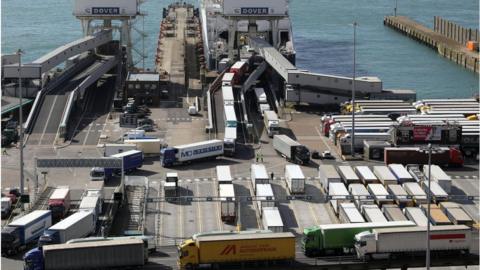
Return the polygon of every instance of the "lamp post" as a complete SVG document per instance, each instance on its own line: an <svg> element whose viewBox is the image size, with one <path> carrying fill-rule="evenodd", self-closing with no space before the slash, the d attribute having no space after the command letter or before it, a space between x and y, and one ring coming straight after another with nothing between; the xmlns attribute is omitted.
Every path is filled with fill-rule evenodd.
<svg viewBox="0 0 480 270"><path fill-rule="evenodd" d="M430 143L425 147L421 147L419 151L424 153L428 153L428 180L427 201L428 205L427 206L427 218L428 220L427 225L426 246L426 270L430 270L430 221L431 205L430 207L431 201L431 160L432 152L439 153L443 152L440 148L436 147L433 147Z"/></svg>
<svg viewBox="0 0 480 270"><path fill-rule="evenodd" d="M398 0L393 1L395 2L394 11L394 15L396 18L397 14L397 2Z"/></svg>
<svg viewBox="0 0 480 270"><path fill-rule="evenodd" d="M355 87L356 67L356 31L357 23L355 20L353 23L354 36L353 34L353 67L352 88L352 118L351 139L351 154L352 158L355 154L355 150L354 148L355 142Z"/></svg>
<svg viewBox="0 0 480 270"><path fill-rule="evenodd" d="M21 56L24 52L20 49L18 49L16 53L18 56L18 69L19 75L18 79L19 89L19 101L20 105L19 110L19 116L20 132L19 136L20 146L20 194L23 195L24 191L24 168L23 147L24 134L23 129L23 100L21 70Z"/></svg>

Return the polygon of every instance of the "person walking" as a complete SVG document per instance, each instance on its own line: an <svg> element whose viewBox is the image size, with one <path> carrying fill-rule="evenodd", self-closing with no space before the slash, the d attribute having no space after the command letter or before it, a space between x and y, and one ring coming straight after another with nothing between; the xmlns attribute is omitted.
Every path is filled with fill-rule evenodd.
<svg viewBox="0 0 480 270"><path fill-rule="evenodd" d="M3 148L2 155L9 155L7 152L6 148Z"/></svg>
<svg viewBox="0 0 480 270"><path fill-rule="evenodd" d="M259 152L257 152L256 155L256 162L258 163L260 155L259 156Z"/></svg>
<svg viewBox="0 0 480 270"><path fill-rule="evenodd" d="M263 163L264 161L262 152L259 153L261 162Z"/></svg>
<svg viewBox="0 0 480 270"><path fill-rule="evenodd" d="M274 178L274 172L271 172L270 177L271 175L271 179L273 182Z"/></svg>

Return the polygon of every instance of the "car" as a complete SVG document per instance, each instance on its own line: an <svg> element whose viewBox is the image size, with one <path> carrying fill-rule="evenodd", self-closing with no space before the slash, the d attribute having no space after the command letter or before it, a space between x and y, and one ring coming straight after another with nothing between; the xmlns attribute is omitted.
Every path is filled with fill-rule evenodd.
<svg viewBox="0 0 480 270"><path fill-rule="evenodd" d="M314 150L313 152L312 150L311 158L314 159L320 159L320 153L318 151Z"/></svg>
<svg viewBox="0 0 480 270"><path fill-rule="evenodd" d="M138 130L145 130L145 132L152 132L154 131L154 127L151 125L147 124L136 128Z"/></svg>
<svg viewBox="0 0 480 270"><path fill-rule="evenodd" d="M149 125L153 126L154 125L154 121L153 120L148 118L143 118L145 119L141 119L138 121L138 125L140 126Z"/></svg>
<svg viewBox="0 0 480 270"><path fill-rule="evenodd" d="M323 151L321 155L320 154L320 159L335 159L333 155L332 155L330 151Z"/></svg>

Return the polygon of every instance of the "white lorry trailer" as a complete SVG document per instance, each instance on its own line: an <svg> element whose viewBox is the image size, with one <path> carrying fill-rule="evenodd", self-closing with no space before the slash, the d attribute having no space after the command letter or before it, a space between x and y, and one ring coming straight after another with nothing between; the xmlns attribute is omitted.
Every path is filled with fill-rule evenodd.
<svg viewBox="0 0 480 270"><path fill-rule="evenodd" d="M436 165L431 165L431 175L432 181L436 181L447 193L450 193L451 191L452 180L450 176L445 173L440 166ZM429 176L428 173L428 166L424 166L423 169L424 174L427 178L427 180Z"/></svg>
<svg viewBox="0 0 480 270"><path fill-rule="evenodd" d="M221 212L221 220L227 222L234 222L236 218L236 203L235 198L234 185L232 184L220 184L219 187L220 206Z"/></svg>
<svg viewBox="0 0 480 270"><path fill-rule="evenodd" d="M310 152L307 147L292 139L286 135L274 135L273 140L273 148L277 151L288 160L294 163L301 164L308 164L310 160Z"/></svg>
<svg viewBox="0 0 480 270"><path fill-rule="evenodd" d="M279 120L277 115L275 112L275 111L268 110L263 113L265 129L269 137L273 137L274 135L279 134Z"/></svg>
<svg viewBox="0 0 480 270"><path fill-rule="evenodd" d="M416 180L414 178L402 164L389 164L388 167L396 178L397 178L398 183L403 184L401 183L410 182L416 182Z"/></svg>
<svg viewBox="0 0 480 270"><path fill-rule="evenodd" d="M362 205L371 205L375 203L373 198L363 184L361 184L355 183L357 184L353 184L349 185L348 189L350 193L353 197L354 204L356 205L357 209L361 210Z"/></svg>
<svg viewBox="0 0 480 270"><path fill-rule="evenodd" d="M401 185L408 194L409 195L413 197L414 202L418 205L422 204L427 203L427 195L417 182L408 182Z"/></svg>
<svg viewBox="0 0 480 270"><path fill-rule="evenodd" d="M365 221L361 214L353 203L340 203L339 208L339 220L343 223L364 223Z"/></svg>
<svg viewBox="0 0 480 270"><path fill-rule="evenodd" d="M231 175L230 166L226 165L222 165L220 166L216 166L216 171L217 181L219 185L222 184L232 184L233 179Z"/></svg>
<svg viewBox="0 0 480 270"><path fill-rule="evenodd" d="M375 201L378 206L382 206L384 204L393 204L393 200L388 192L382 184L367 184L367 189L374 198Z"/></svg>
<svg viewBox="0 0 480 270"><path fill-rule="evenodd" d="M347 166L343 165L345 166L338 166L338 172L341 177L343 181L347 186L354 183L361 183L360 179L354 171L351 166Z"/></svg>
<svg viewBox="0 0 480 270"><path fill-rule="evenodd" d="M335 213L338 217L339 213L339 205L342 203L347 202L351 202L350 194L349 193L344 183L338 182L334 182L329 184L328 193L328 198L331 205Z"/></svg>
<svg viewBox="0 0 480 270"><path fill-rule="evenodd" d="M123 144L104 144L104 155L105 157L109 157L113 155L128 151L132 150L136 150L136 146L134 144L130 144L127 143Z"/></svg>
<svg viewBox="0 0 480 270"><path fill-rule="evenodd" d="M191 162L195 160L210 158L215 158L224 154L224 144L223 140L219 140L211 140L199 142L191 144L163 148L161 151L161 163L163 167L167 167L187 162Z"/></svg>
<svg viewBox="0 0 480 270"><path fill-rule="evenodd" d="M149 138L147 139L138 139L124 140L124 143L131 145L135 145L136 149L141 151L146 155L151 156L149 157L157 156L160 154L161 144L162 146L161 139L157 138Z"/></svg>
<svg viewBox="0 0 480 270"><path fill-rule="evenodd" d="M382 211L388 221L406 221L408 220L403 213L399 206L390 204L391 205L383 205L382 207Z"/></svg>
<svg viewBox="0 0 480 270"><path fill-rule="evenodd" d="M448 193L440 186L438 182L432 181L430 182L430 186L429 188L428 181L423 181L419 183L426 194L430 193L430 199L436 203L449 200L448 199Z"/></svg>
<svg viewBox="0 0 480 270"><path fill-rule="evenodd" d="M258 209L262 214L261 210L265 207L275 207L275 199L273 191L271 184L257 184L256 187L256 200Z"/></svg>
<svg viewBox="0 0 480 270"><path fill-rule="evenodd" d="M362 214L364 215L367 222L388 222L384 215L378 206L373 204L371 205L363 205L361 209Z"/></svg>
<svg viewBox="0 0 480 270"><path fill-rule="evenodd" d="M402 208L405 207L410 207L414 206L413 197L406 192L401 185L393 184L395 185L389 185L387 186L387 190L392 196L395 202L398 206Z"/></svg>
<svg viewBox="0 0 480 270"><path fill-rule="evenodd" d="M263 229L272 231L273 232L283 232L284 230L284 225L278 208L276 207L266 207L261 209L262 217Z"/></svg>
<svg viewBox="0 0 480 270"><path fill-rule="evenodd" d="M410 255L414 254L425 253L427 246L425 238L427 228L423 227L410 227L406 228L396 228L374 229L370 232L366 231L355 235L355 248L358 258L364 260L389 258L392 255ZM439 252L453 254L462 254L469 253L472 245L472 238L470 228L462 225L448 225L446 226L432 226L430 233L430 249L432 253Z"/></svg>
<svg viewBox="0 0 480 270"><path fill-rule="evenodd" d="M341 182L342 182L342 180L336 169L334 165L327 165L323 164L319 166L319 173L320 183L322 186L325 192L328 193L329 185L330 183Z"/></svg>
<svg viewBox="0 0 480 270"><path fill-rule="evenodd" d="M251 167L250 171L251 173L251 179L253 188L256 189L256 185L259 184L267 184L269 183L269 179L267 171L265 165L261 164L252 164Z"/></svg>
<svg viewBox="0 0 480 270"><path fill-rule="evenodd" d="M380 183L380 182L371 169L367 166L355 166L354 170L357 174L363 184L366 185L373 183Z"/></svg>
<svg viewBox="0 0 480 270"><path fill-rule="evenodd" d="M303 194L305 191L305 177L299 165L295 165L287 164L289 165L285 165L285 180L288 188L291 194Z"/></svg>
<svg viewBox="0 0 480 270"><path fill-rule="evenodd" d="M402 210L407 218L412 221L419 226L425 227L428 225L428 221L429 222L427 217L420 208L416 207L407 207Z"/></svg>
<svg viewBox="0 0 480 270"><path fill-rule="evenodd" d="M460 204L453 202L442 202L439 204L441 209L454 224L458 225L462 225L473 226L474 222L474 221L470 216L463 208Z"/></svg>
<svg viewBox="0 0 480 270"><path fill-rule="evenodd" d="M40 246L52 244L59 244L64 243L72 239L85 237L93 233L96 227L96 222L95 217L93 211L78 211L44 231L44 234L40 237L39 242Z"/></svg>
<svg viewBox="0 0 480 270"><path fill-rule="evenodd" d="M235 155L236 143L237 135L237 131L236 127L225 127L224 142L224 154L227 156L233 156Z"/></svg>
<svg viewBox="0 0 480 270"><path fill-rule="evenodd" d="M397 184L397 179L392 173L387 166L374 166L373 169L374 174L377 176L381 183L385 186L392 184Z"/></svg>

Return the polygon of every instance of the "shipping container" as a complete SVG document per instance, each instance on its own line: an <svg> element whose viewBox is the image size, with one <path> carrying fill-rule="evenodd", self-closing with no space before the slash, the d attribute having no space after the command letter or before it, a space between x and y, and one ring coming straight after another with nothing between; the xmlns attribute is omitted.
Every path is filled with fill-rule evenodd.
<svg viewBox="0 0 480 270"><path fill-rule="evenodd" d="M396 178L397 178L398 183L401 184L405 182L416 182L414 178L402 164L389 164L388 167Z"/></svg>
<svg viewBox="0 0 480 270"><path fill-rule="evenodd" d="M236 218L236 203L235 198L234 185L232 184L220 184L219 187L220 206L221 212L221 217L222 221L233 222Z"/></svg>
<svg viewBox="0 0 480 270"><path fill-rule="evenodd" d="M388 168L387 166L373 166L373 170L374 174L378 177L379 181L385 186L392 184L396 184L398 183L397 179L391 172Z"/></svg>
<svg viewBox="0 0 480 270"><path fill-rule="evenodd" d="M257 184L256 187L256 201L259 212L262 213L261 210L265 207L275 207L275 199L273 191L271 184Z"/></svg>
<svg viewBox="0 0 480 270"><path fill-rule="evenodd" d="M351 166L337 166L338 172L342 179L344 183L348 186L349 184L356 183L360 183L360 179L356 174L352 168Z"/></svg>
<svg viewBox="0 0 480 270"><path fill-rule="evenodd" d="M451 225L453 224L449 219L442 211L438 205L434 204L430 204L430 216L428 216L428 204L421 204L420 207L426 216L429 217L429 221L433 224L432 225L438 226L436 225Z"/></svg>
<svg viewBox="0 0 480 270"><path fill-rule="evenodd" d="M374 198L375 201L378 206L380 206L384 204L392 204L394 199L390 198L391 196L382 184L367 184L367 189Z"/></svg>
<svg viewBox="0 0 480 270"><path fill-rule="evenodd" d="M408 182L406 184L405 182L402 186L407 193L413 197L414 202L418 205L422 204L427 203L427 195L423 190L418 183Z"/></svg>
<svg viewBox="0 0 480 270"><path fill-rule="evenodd" d="M228 72L230 73L225 73L222 78L222 86L233 86L234 82L234 75L236 74Z"/></svg>
<svg viewBox="0 0 480 270"><path fill-rule="evenodd" d="M364 185L367 185L373 183L381 183L372 171L368 166L355 166L355 171Z"/></svg>
<svg viewBox="0 0 480 270"><path fill-rule="evenodd" d="M344 183L340 183L334 182L329 184L328 194L330 203L333 209L335 214L338 216L339 212L339 204L345 202L351 202L350 195Z"/></svg>
<svg viewBox="0 0 480 270"><path fill-rule="evenodd" d="M285 178L287 185L288 188L291 194L301 194L305 192L305 177L299 165L285 165Z"/></svg>
<svg viewBox="0 0 480 270"><path fill-rule="evenodd" d="M373 204L375 203L373 197L368 191L363 184L352 184L350 185L349 185L348 189L350 193L353 197L354 204L356 205L357 209L361 210L361 206L364 205L368 205Z"/></svg>
<svg viewBox="0 0 480 270"><path fill-rule="evenodd" d="M224 166L216 166L216 173L218 184L232 184L233 179L231 175L230 168L231 167L226 165Z"/></svg>
<svg viewBox="0 0 480 270"><path fill-rule="evenodd" d="M405 216L400 208L396 205L389 204L391 205L383 205L382 207L382 211L385 216L388 220L389 221L406 221L408 220Z"/></svg>
<svg viewBox="0 0 480 270"><path fill-rule="evenodd" d="M329 184L331 183L338 182L342 182L341 178L336 169L334 165L327 165L323 164L319 166L319 174L320 182L324 190L328 193Z"/></svg>
<svg viewBox="0 0 480 270"><path fill-rule="evenodd" d="M53 192L50 196L49 200L48 201L48 209L52 211L52 218L53 220L57 220L63 218L67 213L70 207L70 190L68 186L58 186Z"/></svg>
<svg viewBox="0 0 480 270"><path fill-rule="evenodd" d="M255 189L257 184L268 184L269 182L269 178L265 165L261 164L252 164L251 167L250 171L251 173L251 179L253 188Z"/></svg>
<svg viewBox="0 0 480 270"><path fill-rule="evenodd" d="M419 226L424 227L428 225L428 219L421 209L418 207L407 207L402 210L407 218L412 221Z"/></svg>
<svg viewBox="0 0 480 270"><path fill-rule="evenodd" d="M366 219L364 219L359 211L353 203L340 203L339 206L339 219L341 223L364 223Z"/></svg>
<svg viewBox="0 0 480 270"><path fill-rule="evenodd" d="M178 261L179 269L184 269L187 267L196 267L201 264L216 264L237 262L283 260L293 260L295 257L295 237L291 232L275 233L263 231L244 231L242 232L222 232L216 233L196 234L190 239L186 240L180 244L178 249L180 255Z"/></svg>
<svg viewBox="0 0 480 270"><path fill-rule="evenodd" d="M271 232L279 233L284 231L284 227L282 219L280 213L279 209L276 207L265 207L261 209L262 216L263 228L263 229L273 231Z"/></svg>
<svg viewBox="0 0 480 270"><path fill-rule="evenodd" d="M414 205L413 196L409 195L403 188L401 185L395 185L388 185L387 187L387 191L392 195L395 202L398 206L402 208L407 207L413 207Z"/></svg>
<svg viewBox="0 0 480 270"><path fill-rule="evenodd" d="M431 181L430 189L427 182L429 181L423 181L419 183L423 189L427 194L430 193L430 197L433 202L437 203L448 200L448 195L438 183L439 182Z"/></svg>
<svg viewBox="0 0 480 270"><path fill-rule="evenodd" d="M388 222L388 221L385 217L380 209L377 205L363 205L361 209L362 214L366 217L365 218L366 222Z"/></svg>
<svg viewBox="0 0 480 270"><path fill-rule="evenodd" d="M232 86L222 86L222 91L223 103L224 101L223 105L234 105L235 100L234 97L233 90Z"/></svg>
<svg viewBox="0 0 480 270"><path fill-rule="evenodd" d="M439 185L448 193L452 192L451 191L452 180L450 176L445 173L442 169L442 168L437 165L431 165L431 176L432 180L438 182ZM428 166L423 166L423 171L428 180L429 175L428 174Z"/></svg>

